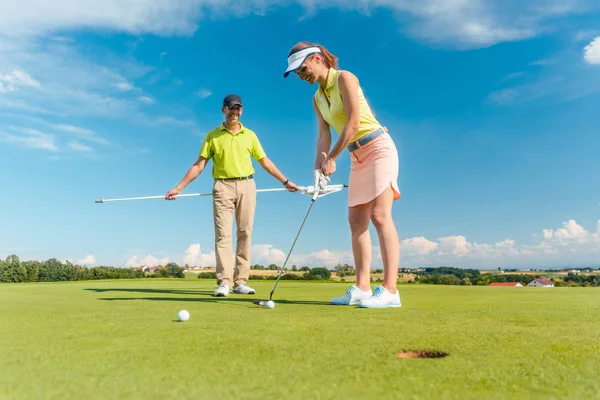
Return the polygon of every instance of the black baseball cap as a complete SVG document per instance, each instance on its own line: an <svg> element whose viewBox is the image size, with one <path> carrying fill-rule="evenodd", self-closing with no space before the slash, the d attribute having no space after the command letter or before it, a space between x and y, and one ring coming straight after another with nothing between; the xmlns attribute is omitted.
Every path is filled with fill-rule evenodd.
<svg viewBox="0 0 600 400"><path fill-rule="evenodd" d="M239 105L243 107L241 97L235 94L230 94L225 97L223 101L223 105L228 107L230 108L234 106L235 105Z"/></svg>

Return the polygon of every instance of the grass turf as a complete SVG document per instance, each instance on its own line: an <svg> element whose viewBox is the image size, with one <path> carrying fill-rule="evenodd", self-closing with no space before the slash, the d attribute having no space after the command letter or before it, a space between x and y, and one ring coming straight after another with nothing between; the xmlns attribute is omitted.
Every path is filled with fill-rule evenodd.
<svg viewBox="0 0 600 400"><path fill-rule="evenodd" d="M213 298L214 282L203 280L155 280L97 281L42 284L0 284L0 398L5 399L205 399L341 399L468 399L591 398L600 394L600 288L512 288L400 285L403 308L376 310L328 306L329 297L343 294L345 284L280 281L274 297L277 306L270 310L252 304L252 299L267 299L273 282L251 282L258 291L256 296L232 295L227 298ZM435 359L399 359L395 354L405 350L437 350L449 353L448 357ZM176 322L177 311L187 309L191 315L189 322Z"/></svg>

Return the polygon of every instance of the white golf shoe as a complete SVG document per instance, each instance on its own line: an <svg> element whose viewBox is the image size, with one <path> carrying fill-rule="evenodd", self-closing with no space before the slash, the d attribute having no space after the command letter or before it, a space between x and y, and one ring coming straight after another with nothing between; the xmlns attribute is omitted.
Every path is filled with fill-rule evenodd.
<svg viewBox="0 0 600 400"><path fill-rule="evenodd" d="M239 285L235 287L234 287L233 291L234 293L243 294L255 294L255 290L247 285L246 283L243 283Z"/></svg>
<svg viewBox="0 0 600 400"><path fill-rule="evenodd" d="M361 300L370 298L372 295L372 290L365 291L359 288L355 285L351 285L344 295L340 297L333 298L330 303L333 305L353 305L358 304Z"/></svg>
<svg viewBox="0 0 600 400"><path fill-rule="evenodd" d="M397 307L401 307L401 302L399 292L397 289L395 294L392 294L388 291L382 286L377 286L373 292L373 294L370 298L362 300L358 303L358 306L364 308L378 308Z"/></svg>
<svg viewBox="0 0 600 400"><path fill-rule="evenodd" d="M221 297L225 297L229 296L230 292L229 286L225 284L220 284L219 286L214 293L214 296Z"/></svg>

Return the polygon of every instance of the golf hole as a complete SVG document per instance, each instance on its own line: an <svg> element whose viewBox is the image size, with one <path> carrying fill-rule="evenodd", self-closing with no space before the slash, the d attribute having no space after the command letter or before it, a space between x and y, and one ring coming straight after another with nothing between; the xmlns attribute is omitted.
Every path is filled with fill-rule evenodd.
<svg viewBox="0 0 600 400"><path fill-rule="evenodd" d="M397 358L407 359L408 358L442 358L447 356L449 354L441 351L431 350L412 350L408 351L400 352L396 354Z"/></svg>

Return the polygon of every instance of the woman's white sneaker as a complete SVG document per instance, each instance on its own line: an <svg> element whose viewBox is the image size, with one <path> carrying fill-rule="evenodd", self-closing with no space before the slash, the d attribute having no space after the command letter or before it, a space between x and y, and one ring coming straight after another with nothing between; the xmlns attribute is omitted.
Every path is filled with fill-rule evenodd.
<svg viewBox="0 0 600 400"><path fill-rule="evenodd" d="M365 291L361 289L354 285L351 285L350 287L343 296L331 299L331 305L353 305L358 304L361 300L370 298L372 295L372 290Z"/></svg>
<svg viewBox="0 0 600 400"><path fill-rule="evenodd" d="M370 298L362 300L358 303L358 307L369 308L378 308L397 307L401 307L401 302L399 292L397 289L395 294L392 294L388 291L382 286L377 286L373 292L373 294Z"/></svg>

